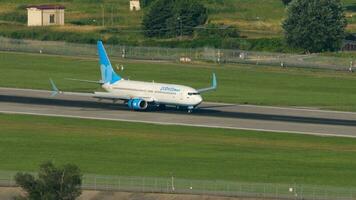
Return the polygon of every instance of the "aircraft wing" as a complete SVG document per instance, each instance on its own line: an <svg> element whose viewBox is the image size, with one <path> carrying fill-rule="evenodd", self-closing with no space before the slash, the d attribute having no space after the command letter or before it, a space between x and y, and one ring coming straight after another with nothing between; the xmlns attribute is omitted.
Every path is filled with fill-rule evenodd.
<svg viewBox="0 0 356 200"><path fill-rule="evenodd" d="M217 82L215 73L213 73L212 82L211 87L209 87L196 90L200 93L209 92L207 91L215 90L217 87Z"/></svg>
<svg viewBox="0 0 356 200"><path fill-rule="evenodd" d="M156 100L154 98L150 97L136 97L144 100L147 102L155 102Z"/></svg>
<svg viewBox="0 0 356 200"><path fill-rule="evenodd" d="M80 82L93 83L102 85L103 84L105 83L102 81L97 81L87 80L77 79L69 78L65 78L65 80L75 81Z"/></svg>

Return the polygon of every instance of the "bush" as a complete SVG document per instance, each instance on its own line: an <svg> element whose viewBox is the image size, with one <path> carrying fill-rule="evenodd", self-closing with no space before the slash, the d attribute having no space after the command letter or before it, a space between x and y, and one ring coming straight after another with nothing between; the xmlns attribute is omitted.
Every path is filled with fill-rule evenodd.
<svg viewBox="0 0 356 200"><path fill-rule="evenodd" d="M208 24L208 25L204 27L196 28L196 33L197 37L205 37L203 38L211 37L230 38L237 38L240 36L239 32L237 28L232 26L226 26L223 24Z"/></svg>
<svg viewBox="0 0 356 200"><path fill-rule="evenodd" d="M16 22L23 23L27 23L27 15L23 12L8 12L10 13L5 13L1 15L0 14L0 19L5 21Z"/></svg>
<svg viewBox="0 0 356 200"><path fill-rule="evenodd" d="M248 39L243 41L245 42L240 41L242 49L253 51L257 51L276 52L285 52L283 53L292 52L300 52L300 50L299 49L291 48L287 45L283 38L261 38L257 39Z"/></svg>
<svg viewBox="0 0 356 200"><path fill-rule="evenodd" d="M18 185L24 189L27 192L29 200L74 200L81 195L81 190L82 176L78 167L74 165L68 164L61 167L56 167L50 162L41 164L37 179L32 174L24 173L17 173L15 177L16 183Z"/></svg>
<svg viewBox="0 0 356 200"><path fill-rule="evenodd" d="M0 35L6 37L8 37L18 39L31 39L35 40L52 41L63 41L77 43L86 43L95 44L100 37L101 36L95 33L84 33L64 32L60 32L48 30L47 28L41 27L35 27L37 28L22 29L14 31L8 31L4 30L0 31Z"/></svg>
<svg viewBox="0 0 356 200"><path fill-rule="evenodd" d="M85 18L87 19L79 19L68 22L75 25L99 25L100 20L98 19L91 19Z"/></svg>
<svg viewBox="0 0 356 200"><path fill-rule="evenodd" d="M106 43L115 45L119 44L120 41L118 37L114 36L110 37L106 42Z"/></svg>

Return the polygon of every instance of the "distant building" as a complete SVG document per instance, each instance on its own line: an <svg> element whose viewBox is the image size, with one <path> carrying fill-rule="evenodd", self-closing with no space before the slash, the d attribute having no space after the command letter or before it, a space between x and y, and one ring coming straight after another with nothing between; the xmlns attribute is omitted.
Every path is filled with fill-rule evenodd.
<svg viewBox="0 0 356 200"><path fill-rule="evenodd" d="M137 11L141 9L140 6L140 1L138 0L130 0L130 10L133 11Z"/></svg>
<svg viewBox="0 0 356 200"><path fill-rule="evenodd" d="M60 5L32 5L34 6L29 6L27 7L28 15L28 26L40 26L59 25L64 25L64 11L65 7Z"/></svg>

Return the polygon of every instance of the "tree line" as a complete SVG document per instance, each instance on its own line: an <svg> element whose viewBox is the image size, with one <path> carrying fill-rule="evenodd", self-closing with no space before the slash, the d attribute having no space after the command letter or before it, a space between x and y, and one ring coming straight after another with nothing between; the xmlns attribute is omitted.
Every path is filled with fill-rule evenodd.
<svg viewBox="0 0 356 200"><path fill-rule="evenodd" d="M339 50L346 35L346 30L347 22L342 4L340 0L281 0L286 7L287 13L286 19L282 22L282 27L284 31L284 41L289 47L307 52L313 52L334 51ZM208 10L201 1L195 0L141 0L142 5L147 8L142 22L145 36L149 37L168 38L188 36L212 37L235 38L239 37L238 29L235 27L228 27L221 25L207 23L208 17Z"/></svg>

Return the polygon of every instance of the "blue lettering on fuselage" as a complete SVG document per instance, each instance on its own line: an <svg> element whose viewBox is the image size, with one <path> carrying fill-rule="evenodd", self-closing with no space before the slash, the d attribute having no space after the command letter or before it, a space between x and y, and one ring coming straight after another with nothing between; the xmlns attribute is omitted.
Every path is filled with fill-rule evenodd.
<svg viewBox="0 0 356 200"><path fill-rule="evenodd" d="M173 87L168 87L164 86L160 88L160 91L177 92L181 92L179 91L181 90Z"/></svg>

